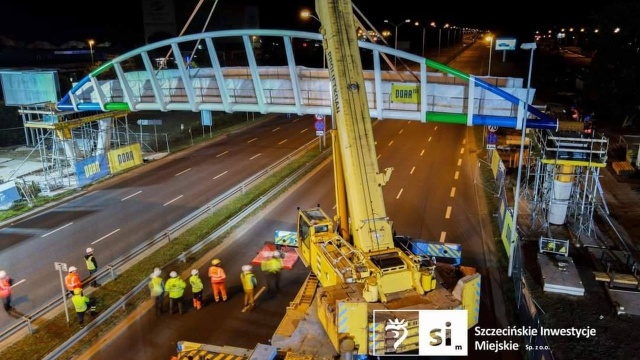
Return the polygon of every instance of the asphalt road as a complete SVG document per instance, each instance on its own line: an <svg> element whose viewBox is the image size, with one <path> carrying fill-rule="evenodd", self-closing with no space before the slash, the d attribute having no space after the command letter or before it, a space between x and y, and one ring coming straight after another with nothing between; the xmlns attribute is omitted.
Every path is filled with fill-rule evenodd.
<svg viewBox="0 0 640 360"><path fill-rule="evenodd" d="M14 287L13 304L20 312L29 313L51 299L61 295L59 273L54 268L54 262L62 262L78 268L82 278L88 277L83 257L85 248L93 246L99 266L104 266L161 233L170 226L234 186L289 154L316 136L313 130L313 117L296 118L292 121L282 116L255 125L245 131L233 134L198 148L196 153L184 152L163 159L161 163L147 165L111 180L84 195L0 229L0 262L10 273L18 284ZM14 319L0 316L0 328L7 325Z"/></svg>

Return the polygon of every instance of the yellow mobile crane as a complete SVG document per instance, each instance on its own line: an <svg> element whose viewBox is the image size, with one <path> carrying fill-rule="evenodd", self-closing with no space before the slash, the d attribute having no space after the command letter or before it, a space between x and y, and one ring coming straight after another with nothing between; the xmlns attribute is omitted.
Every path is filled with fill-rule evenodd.
<svg viewBox="0 0 640 360"><path fill-rule="evenodd" d="M332 133L335 186L338 211L334 222L320 207L299 210L297 231L299 251L306 266L310 266L321 285L316 296L318 317L337 352L345 339L355 346L354 353L361 355L379 355L391 350L379 331L385 324L373 320L373 310L468 309L470 327L478 322L480 275L476 273L458 280L455 291L443 287L436 279L436 267L424 265L418 258L394 245L392 223L386 215L382 187L390 178L392 167L379 172L371 120L369 113L351 0L316 0L315 5L320 21L333 98L333 115L337 130ZM402 347L393 349L396 353L414 350L418 347L417 322L410 322L409 334Z"/></svg>

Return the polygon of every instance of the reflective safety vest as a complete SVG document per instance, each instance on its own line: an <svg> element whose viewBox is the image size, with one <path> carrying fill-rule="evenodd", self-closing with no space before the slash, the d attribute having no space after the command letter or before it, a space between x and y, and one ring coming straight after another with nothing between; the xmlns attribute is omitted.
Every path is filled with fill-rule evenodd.
<svg viewBox="0 0 640 360"><path fill-rule="evenodd" d="M204 286L203 285L202 281L198 275L192 275L189 279L189 281L192 287L192 292L196 293L202 291Z"/></svg>
<svg viewBox="0 0 640 360"><path fill-rule="evenodd" d="M1 280L0 281L0 298L6 298L11 295L11 280L8 276Z"/></svg>
<svg viewBox="0 0 640 360"><path fill-rule="evenodd" d="M210 266L208 274L212 283L220 283L225 281L226 277L226 275L224 271L221 267L215 266Z"/></svg>
<svg viewBox="0 0 640 360"><path fill-rule="evenodd" d="M85 312L88 308L87 304L91 301L90 300L87 296L81 295L75 295L72 297L72 301L76 312Z"/></svg>
<svg viewBox="0 0 640 360"><path fill-rule="evenodd" d="M78 274L76 273L69 273L65 278L65 283L67 290L72 291L77 288L79 288L82 286L80 278Z"/></svg>
<svg viewBox="0 0 640 360"><path fill-rule="evenodd" d="M186 287L186 283L181 279L177 277L175 278L171 278L167 280L165 287L169 293L169 297L174 299L179 298L183 296L184 290Z"/></svg>
<svg viewBox="0 0 640 360"><path fill-rule="evenodd" d="M257 285L257 281L255 275L251 272L242 272L240 275L241 280L243 287L244 290L248 290L252 289Z"/></svg>
<svg viewBox="0 0 640 360"><path fill-rule="evenodd" d="M91 271L96 270L97 268L94 256L92 255L85 255L85 260L87 267L88 270Z"/></svg>
<svg viewBox="0 0 640 360"><path fill-rule="evenodd" d="M150 290L151 294L151 296L160 296L162 295L164 291L164 287L163 280L161 277L153 277L150 282L148 286Z"/></svg>
<svg viewBox="0 0 640 360"><path fill-rule="evenodd" d="M282 268L282 262L280 259L276 258L271 258L271 259L264 261L261 263L261 267L262 271L273 273L278 273Z"/></svg>

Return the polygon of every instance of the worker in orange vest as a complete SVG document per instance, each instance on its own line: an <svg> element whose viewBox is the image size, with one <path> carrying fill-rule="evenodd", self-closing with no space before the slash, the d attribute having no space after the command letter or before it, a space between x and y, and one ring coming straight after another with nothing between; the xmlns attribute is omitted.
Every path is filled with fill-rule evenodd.
<svg viewBox="0 0 640 360"><path fill-rule="evenodd" d="M72 267L69 267L67 276L65 278L65 285L69 293L69 295L73 296L74 294L74 290L78 288L82 289L82 285L80 277L75 266L70 266Z"/></svg>
<svg viewBox="0 0 640 360"><path fill-rule="evenodd" d="M219 259L212 260L212 265L209 269L208 274L211 280L212 288L215 301L219 302L221 294L223 302L227 300L227 295L225 282L226 280L226 275L224 269L220 266L221 262Z"/></svg>

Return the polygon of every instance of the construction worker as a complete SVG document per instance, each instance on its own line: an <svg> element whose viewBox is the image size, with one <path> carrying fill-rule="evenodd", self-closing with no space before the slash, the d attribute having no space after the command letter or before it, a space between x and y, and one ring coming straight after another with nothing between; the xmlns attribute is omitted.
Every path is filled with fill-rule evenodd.
<svg viewBox="0 0 640 360"><path fill-rule="evenodd" d="M269 254L270 255L269 259L263 260L261 264L261 269L265 274L267 285L267 294L272 295L279 290L280 273L282 269L283 265L280 253L279 251L274 251Z"/></svg>
<svg viewBox="0 0 640 360"><path fill-rule="evenodd" d="M82 289L82 285L80 277L75 266L70 266L68 270L68 273L65 278L65 285L68 291L68 294L72 296L74 295L74 290L80 288L78 289Z"/></svg>
<svg viewBox="0 0 640 360"><path fill-rule="evenodd" d="M156 315L160 316L163 312L163 308L164 292L165 286L164 281L161 276L161 270L156 267L153 272L150 276L150 281L148 285L150 292L151 297L153 298L155 303Z"/></svg>
<svg viewBox="0 0 640 360"><path fill-rule="evenodd" d="M244 265L240 276L242 285L244 290L244 307L249 306L249 310L253 309L255 305L254 300L254 290L257 285L257 280L255 276L252 271L252 265Z"/></svg>
<svg viewBox="0 0 640 360"><path fill-rule="evenodd" d="M87 268L89 272L89 277L90 277L97 272L98 267L97 262L93 253L94 249L90 247L89 246L86 250L86 254L84 256ZM91 281L90 285L95 288L99 286L96 279L95 279Z"/></svg>
<svg viewBox="0 0 640 360"><path fill-rule="evenodd" d="M92 317L96 315L96 308L95 301L84 295L81 288L74 289L74 294L71 300L74 306L77 316L80 327L83 327L84 317L87 310L91 310L90 311Z"/></svg>
<svg viewBox="0 0 640 360"><path fill-rule="evenodd" d="M191 275L189 279L189 282L192 288L193 305L196 310L200 310L202 307L203 283L199 275L198 269L194 269L191 271Z"/></svg>
<svg viewBox="0 0 640 360"><path fill-rule="evenodd" d="M177 271L172 271L170 274L170 278L166 281L165 288L169 294L169 310L170 314L173 314L174 305L177 303L178 310L181 315L183 314L183 298L184 292L186 285L185 281L178 277Z"/></svg>
<svg viewBox="0 0 640 360"><path fill-rule="evenodd" d="M214 259L211 264L213 265L209 268L208 275L210 278L215 302L219 302L221 296L223 301L227 301L227 294L225 282L226 282L226 275L224 270L221 266L221 261L218 259Z"/></svg>
<svg viewBox="0 0 640 360"><path fill-rule="evenodd" d="M11 305L11 298L13 281L7 274L5 270L0 270L0 298L2 298L4 309L10 315L15 309Z"/></svg>

